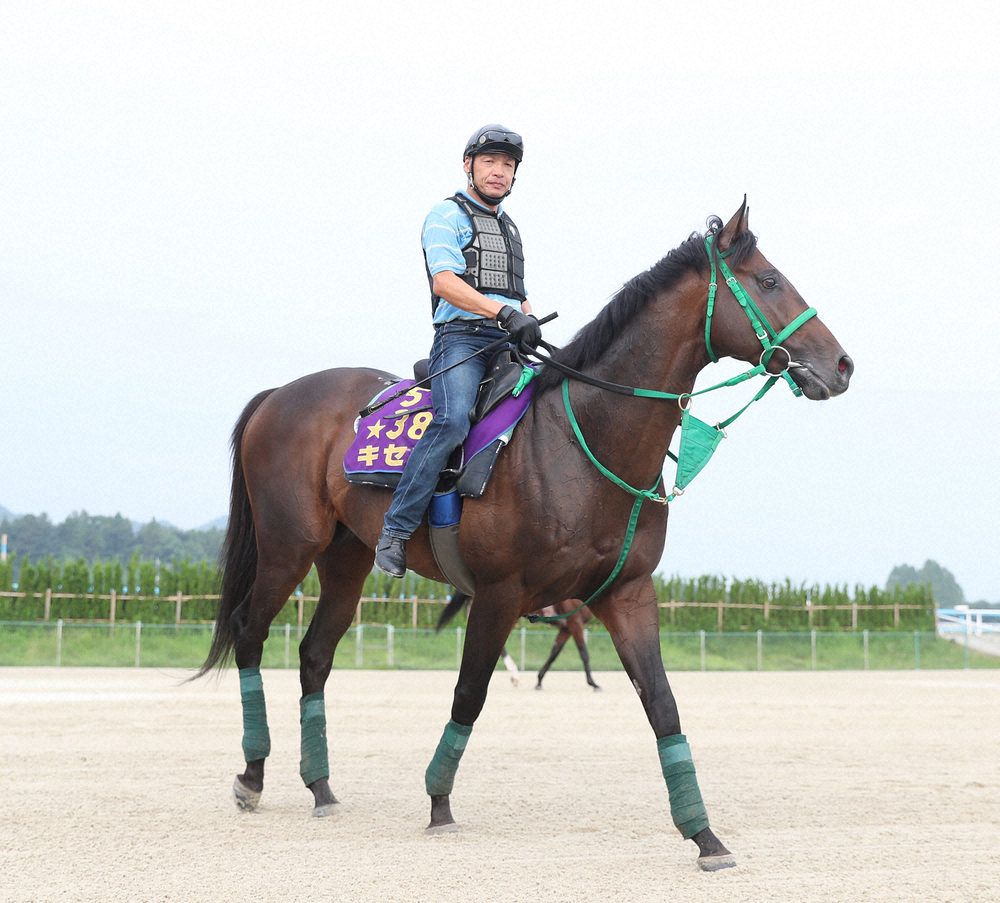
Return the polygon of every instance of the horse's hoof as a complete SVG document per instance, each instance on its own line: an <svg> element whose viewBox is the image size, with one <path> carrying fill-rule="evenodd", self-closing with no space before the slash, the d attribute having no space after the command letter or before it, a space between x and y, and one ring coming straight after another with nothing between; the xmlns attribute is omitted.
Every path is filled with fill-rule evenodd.
<svg viewBox="0 0 1000 903"><path fill-rule="evenodd" d="M702 871L711 872L718 871L723 869L735 867L736 863L734 855L727 853L719 855L711 856L702 856L697 859L697 865Z"/></svg>
<svg viewBox="0 0 1000 903"><path fill-rule="evenodd" d="M245 786L237 775L233 785L233 792L236 805L240 810L250 812L255 811L258 805L261 794L261 792L251 790Z"/></svg>
<svg viewBox="0 0 1000 903"><path fill-rule="evenodd" d="M340 803L335 800L334 802L316 806L312 811L312 817L319 818L329 817L336 814L336 807Z"/></svg>
<svg viewBox="0 0 1000 903"><path fill-rule="evenodd" d="M601 687L597 685L593 685L593 690L595 693L602 692L602 688Z"/></svg>
<svg viewBox="0 0 1000 903"><path fill-rule="evenodd" d="M543 688L542 684L540 682L535 686L534 690L539 691L543 689Z"/></svg>
<svg viewBox="0 0 1000 903"><path fill-rule="evenodd" d="M425 835L432 836L455 833L459 832L460 828L458 824L452 821L451 823L439 825L430 825L424 830Z"/></svg>

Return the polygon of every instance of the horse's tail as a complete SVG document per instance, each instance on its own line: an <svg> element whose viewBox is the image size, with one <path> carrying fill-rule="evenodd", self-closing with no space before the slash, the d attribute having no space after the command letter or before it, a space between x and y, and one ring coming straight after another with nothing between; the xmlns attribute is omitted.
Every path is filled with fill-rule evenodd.
<svg viewBox="0 0 1000 903"><path fill-rule="evenodd" d="M440 632L455 616L466 604L472 601L472 597L456 589L451 600L446 606L439 618L435 631Z"/></svg>
<svg viewBox="0 0 1000 903"><path fill-rule="evenodd" d="M257 559L256 532L242 462L242 446L244 434L249 421L260 405L275 389L269 389L258 394L245 407L233 430L231 439L232 461L232 480L228 526L219 556L221 575L220 597L211 646L206 660L193 679L203 676L215 667L224 667L232 655L235 640L231 624L231 614L248 596L252 590L256 575Z"/></svg>

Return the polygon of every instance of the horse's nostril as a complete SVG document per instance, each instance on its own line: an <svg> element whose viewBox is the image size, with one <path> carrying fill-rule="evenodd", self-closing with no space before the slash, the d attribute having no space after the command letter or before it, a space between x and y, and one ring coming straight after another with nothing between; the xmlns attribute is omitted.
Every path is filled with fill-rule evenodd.
<svg viewBox="0 0 1000 903"><path fill-rule="evenodd" d="M838 364L838 368L840 372L845 374L849 377L854 373L854 365L852 360L848 355L843 355Z"/></svg>

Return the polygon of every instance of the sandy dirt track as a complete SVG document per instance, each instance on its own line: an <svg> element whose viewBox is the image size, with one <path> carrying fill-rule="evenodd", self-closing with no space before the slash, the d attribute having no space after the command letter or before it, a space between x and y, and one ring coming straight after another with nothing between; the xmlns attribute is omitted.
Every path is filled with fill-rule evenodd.
<svg viewBox="0 0 1000 903"><path fill-rule="evenodd" d="M298 689L296 672L264 671L272 745L261 809L249 815L234 808L229 787L241 764L241 719L236 675L184 685L184 673L142 669L0 669L0 787L5 805L0 820L0 901L407 901L683 901L689 903L848 901L999 901L1000 889L1000 672L681 673L671 677L713 827L736 855L739 867L711 875L695 869L696 845L681 840L672 825L651 731L624 673L597 673L603 694L589 691L580 672L550 672L544 692L512 687L499 672L463 760L452 799L461 834L424 837L429 810L422 775L449 714L454 672L333 672L326 690L333 789L343 803L333 819L310 818L310 796L298 778Z"/></svg>

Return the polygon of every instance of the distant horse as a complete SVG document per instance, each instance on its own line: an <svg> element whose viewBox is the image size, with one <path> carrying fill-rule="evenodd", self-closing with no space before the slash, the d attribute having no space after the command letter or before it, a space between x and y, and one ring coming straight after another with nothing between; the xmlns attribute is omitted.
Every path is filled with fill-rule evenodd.
<svg viewBox="0 0 1000 903"><path fill-rule="evenodd" d="M572 636L577 646L585 671L587 683L596 691L601 690L591 675L589 655L585 634L585 625L594 617L586 606L580 606L579 600L570 599L544 609L539 613L545 617L566 616L552 622L558 631L557 636L549 657L538 673L535 689L541 691L543 678L561 651L568 639ZM472 598L455 589L451 601L438 621L437 630L441 630L460 606L456 603L468 604ZM519 669L504 645L500 657L509 673L513 686L517 687L519 683Z"/></svg>
<svg viewBox="0 0 1000 903"><path fill-rule="evenodd" d="M585 634L585 625L594 617L589 609L581 604L579 600L567 599L553 606L541 610L541 616L549 618L564 616L552 622L558 633L549 657L538 673L535 690L542 690L542 680L570 637L575 640L585 671L587 683L597 692L601 689L595 682L591 673L589 655ZM462 605L466 605L472 600L466 594L454 591L452 598L438 621L437 630L440 631ZM515 687L519 684L519 672L505 645L501 657Z"/></svg>
<svg viewBox="0 0 1000 903"><path fill-rule="evenodd" d="M568 639L572 637L578 649L585 672L587 684L597 691L601 690L594 680L591 672L589 653L586 641L585 626L594 616L586 606L580 607L580 600L567 599L552 608L542 610L543 616L566 615L565 619L552 623L559 630L550 655L538 673L535 690L541 690L543 678L558 656Z"/></svg>
<svg viewBox="0 0 1000 903"><path fill-rule="evenodd" d="M787 376L811 399L825 399L847 390L854 363L782 274L762 256L748 227L746 202L726 225L711 217L707 235L693 235L649 270L630 280L536 378L533 400L503 454L481 499L466 499L458 546L477 584L450 719L424 778L432 809L428 832L455 830L449 799L460 758L486 699L491 674L517 618L569 598L583 599L606 627L653 730L676 828L698 845L700 867L711 870L733 864L732 855L710 829L688 746L661 659L657 601L651 577L663 550L667 520L661 474L670 442L701 370L716 357L730 356ZM302 779L313 794L316 815L329 814L336 801L329 784L324 688L338 643L352 622L391 495L388 490L348 483L342 466L359 410L395 380L391 375L371 369L331 369L258 394L247 404L232 433L233 471L229 524L223 548L223 581L212 646L199 675L235 656L240 675L246 769L233 784L239 806L256 807L271 745L259 664L270 624L315 561L322 589L316 612L300 645ZM425 522L408 543L408 564L420 575L444 582L430 547ZM577 373L566 383L560 365ZM712 282L717 267L727 279Z"/></svg>

